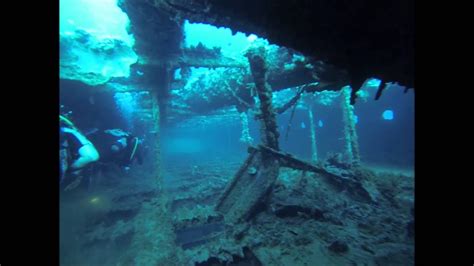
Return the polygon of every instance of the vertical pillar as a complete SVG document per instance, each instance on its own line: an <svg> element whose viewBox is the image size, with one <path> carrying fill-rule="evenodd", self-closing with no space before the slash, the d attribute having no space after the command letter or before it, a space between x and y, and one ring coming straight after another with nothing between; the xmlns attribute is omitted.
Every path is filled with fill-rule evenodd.
<svg viewBox="0 0 474 266"><path fill-rule="evenodd" d="M158 192L156 196L150 198L150 202L144 202L137 214L133 237L129 248L121 256L119 265L184 265L179 261L180 257L177 255L178 249L174 243L175 235L173 227L169 201L167 194L163 190L163 180L161 172L160 133L160 107L157 88L150 91L151 103L151 113L152 117L150 123L151 130L155 133L149 141L151 147L150 160L153 160L150 172L150 177L157 187Z"/></svg>
<svg viewBox="0 0 474 266"><path fill-rule="evenodd" d="M256 89L260 102L260 108L262 121L261 132L262 140L265 145L279 151L279 145L278 140L279 134L277 130L276 117L272 104L272 91L271 87L267 82L267 68L265 58L266 51L264 46L260 46L258 47L253 47L249 49L246 55L249 62Z"/></svg>
<svg viewBox="0 0 474 266"><path fill-rule="evenodd" d="M157 182L159 190L163 189L162 188L161 167L161 160L160 137L160 106L158 98L158 94L156 90L154 90L150 93L152 104L152 131L155 132L155 139L152 140L153 158L154 162L153 163L153 169L154 173L157 177Z"/></svg>
<svg viewBox="0 0 474 266"><path fill-rule="evenodd" d="M308 111L310 123L311 142L312 161L314 163L316 163L318 160L317 148L316 144L315 127L314 119L313 114L313 106L311 105L308 106Z"/></svg>
<svg viewBox="0 0 474 266"><path fill-rule="evenodd" d="M279 161L271 154L260 149L249 149L250 155L236 174L224 192L216 206L216 210L224 215L225 223L235 226L237 223L246 222L253 218L256 214L263 210L266 202L272 190L279 173ZM260 100L261 137L263 144L275 150L279 150L276 117L272 104L272 91L266 80L265 46L250 47L247 54L257 93Z"/></svg>
<svg viewBox="0 0 474 266"><path fill-rule="evenodd" d="M355 123L354 106L350 104L351 89L348 85L342 89L342 98L341 105L343 113L344 130L344 134L346 154L350 161L353 166L357 166L360 165L360 155L359 151L358 138L356 130Z"/></svg>

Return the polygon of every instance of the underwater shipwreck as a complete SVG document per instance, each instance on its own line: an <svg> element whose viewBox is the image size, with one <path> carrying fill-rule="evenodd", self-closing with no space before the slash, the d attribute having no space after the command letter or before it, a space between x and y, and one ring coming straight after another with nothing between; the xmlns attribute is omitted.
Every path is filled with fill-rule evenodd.
<svg viewBox="0 0 474 266"><path fill-rule="evenodd" d="M121 128L137 136L130 159L140 147L144 162L123 167L97 159L80 174L66 177L60 192L60 265L414 265L414 50L413 7L411 1L337 1L198 1L176 0L60 0L60 100L62 117L99 147L92 136L99 130Z"/></svg>

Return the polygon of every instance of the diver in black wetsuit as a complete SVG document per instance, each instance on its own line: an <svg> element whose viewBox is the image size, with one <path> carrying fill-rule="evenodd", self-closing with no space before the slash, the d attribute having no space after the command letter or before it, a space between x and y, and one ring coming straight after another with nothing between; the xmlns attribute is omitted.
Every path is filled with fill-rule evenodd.
<svg viewBox="0 0 474 266"><path fill-rule="evenodd" d="M137 161L141 166L142 162L141 140L137 137L128 132L126 132L120 129L109 129L105 130L99 130L93 133L88 136L96 147L100 155L100 163L107 164L113 163L125 168L127 170L134 161Z"/></svg>

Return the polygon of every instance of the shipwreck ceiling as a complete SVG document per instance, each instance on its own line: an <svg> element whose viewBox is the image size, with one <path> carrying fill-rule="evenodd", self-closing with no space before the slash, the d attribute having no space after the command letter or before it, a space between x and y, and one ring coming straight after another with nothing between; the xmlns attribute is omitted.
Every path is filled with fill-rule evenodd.
<svg viewBox="0 0 474 266"><path fill-rule="evenodd" d="M398 82L402 85L414 88L414 1L406 0L391 0L383 1L369 0L347 1L314 0L292 1L281 0L265 1L252 1L248 0L234 1L204 0L199 1L181 0L157 0L153 1L123 0L128 2L139 3L146 3L167 14L175 21L187 19L193 22L200 22L207 23L217 26L224 26L236 31L247 33L254 33L269 40L273 43L294 49L306 55L333 65L348 72L352 87L359 87L366 78L375 77L387 82ZM133 15L129 14L133 24Z"/></svg>

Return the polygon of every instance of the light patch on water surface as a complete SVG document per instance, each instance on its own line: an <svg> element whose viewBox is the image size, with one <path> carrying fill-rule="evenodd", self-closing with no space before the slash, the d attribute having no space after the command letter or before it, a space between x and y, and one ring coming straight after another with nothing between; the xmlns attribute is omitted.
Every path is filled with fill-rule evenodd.
<svg viewBox="0 0 474 266"><path fill-rule="evenodd" d="M60 0L60 77L65 79L80 80L90 85L96 85L105 83L112 77L128 77L130 74L130 66L138 61L138 57L132 48L135 41L132 35L127 32L127 28L130 22L128 17L117 5L117 0Z"/></svg>
<svg viewBox="0 0 474 266"><path fill-rule="evenodd" d="M385 110L382 114L383 119L386 120L393 120L394 118L394 113L393 111L388 109L389 110Z"/></svg>
<svg viewBox="0 0 474 266"><path fill-rule="evenodd" d="M248 48L250 44L258 40L268 45L268 40L261 38L254 34L247 35L241 32L234 33L233 35L231 29L223 27L219 27L219 28L209 24L197 23L191 23L186 20L184 24L184 31L185 39L184 43L185 47L197 46L200 43L206 47L209 48L219 47L224 56L235 57L243 57L243 52Z"/></svg>

